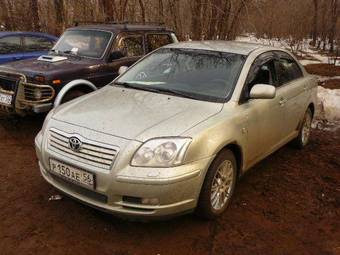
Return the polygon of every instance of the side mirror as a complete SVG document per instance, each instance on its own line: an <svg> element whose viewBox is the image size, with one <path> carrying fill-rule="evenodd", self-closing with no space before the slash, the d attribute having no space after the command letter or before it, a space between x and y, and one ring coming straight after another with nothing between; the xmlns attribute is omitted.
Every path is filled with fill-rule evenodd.
<svg viewBox="0 0 340 255"><path fill-rule="evenodd" d="M250 92L250 99L271 99L275 98L276 94L276 89L275 87L271 85L261 84L257 84L253 86Z"/></svg>
<svg viewBox="0 0 340 255"><path fill-rule="evenodd" d="M121 66L118 71L119 76L120 75L126 72L128 68L127 66Z"/></svg>
<svg viewBox="0 0 340 255"><path fill-rule="evenodd" d="M120 59L126 56L124 54L122 51L114 51L110 53L109 61L111 62L111 61Z"/></svg>

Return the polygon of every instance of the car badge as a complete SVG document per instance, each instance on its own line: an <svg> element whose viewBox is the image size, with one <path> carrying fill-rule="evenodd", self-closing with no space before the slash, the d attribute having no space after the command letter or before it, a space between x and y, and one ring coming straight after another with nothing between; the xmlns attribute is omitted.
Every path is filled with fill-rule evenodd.
<svg viewBox="0 0 340 255"><path fill-rule="evenodd" d="M75 152L79 152L81 148L82 144L82 142L76 137L71 137L69 140L69 146L71 150Z"/></svg>

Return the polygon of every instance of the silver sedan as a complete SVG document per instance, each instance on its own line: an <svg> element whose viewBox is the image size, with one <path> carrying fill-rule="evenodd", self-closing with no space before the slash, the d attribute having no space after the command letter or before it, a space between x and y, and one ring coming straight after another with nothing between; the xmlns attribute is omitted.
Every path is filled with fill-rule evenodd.
<svg viewBox="0 0 340 255"><path fill-rule="evenodd" d="M316 105L316 80L306 72L293 55L282 49L245 43L218 41L203 41L199 42L184 42L163 47L148 55L128 69L122 67L120 76L104 88L58 107L49 113L40 132L35 139L36 150L42 175L49 183L64 193L82 202L101 210L122 215L142 217L161 217L195 211L205 218L215 218L226 209L234 192L237 179L256 163L290 141L300 148L304 147L309 141L312 120Z"/></svg>

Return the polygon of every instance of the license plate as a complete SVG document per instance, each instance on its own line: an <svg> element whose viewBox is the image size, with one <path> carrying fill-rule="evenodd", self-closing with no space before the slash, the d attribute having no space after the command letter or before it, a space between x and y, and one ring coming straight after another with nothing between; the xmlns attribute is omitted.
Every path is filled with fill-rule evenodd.
<svg viewBox="0 0 340 255"><path fill-rule="evenodd" d="M76 168L60 162L53 159L50 159L50 170L63 178L78 185L82 186L86 188L93 189L95 188L95 175L86 171Z"/></svg>
<svg viewBox="0 0 340 255"><path fill-rule="evenodd" d="M0 93L0 104L11 105L12 101L12 95L11 95Z"/></svg>

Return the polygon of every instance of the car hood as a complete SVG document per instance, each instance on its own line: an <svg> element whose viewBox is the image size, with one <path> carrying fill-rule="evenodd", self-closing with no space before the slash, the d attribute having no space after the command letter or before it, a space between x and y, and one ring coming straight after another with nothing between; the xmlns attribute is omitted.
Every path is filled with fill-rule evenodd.
<svg viewBox="0 0 340 255"><path fill-rule="evenodd" d="M142 142L154 137L173 136L177 136L201 122L221 111L224 104L201 101L174 96L138 90L110 86L106 86L100 90L77 99L61 106L56 109L52 118L64 122L68 123L115 136Z"/></svg>
<svg viewBox="0 0 340 255"><path fill-rule="evenodd" d="M95 60L77 57L71 56L64 60L56 62L48 62L36 59L30 59L18 61L11 62L0 66L0 70L6 70L14 72L19 72L29 77L33 77L36 75L43 75L48 78L52 78L61 74L63 75L66 73L72 72L75 73L85 69L92 65L96 65Z"/></svg>

